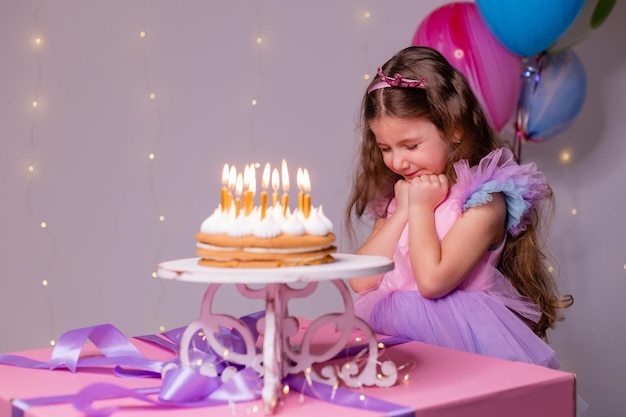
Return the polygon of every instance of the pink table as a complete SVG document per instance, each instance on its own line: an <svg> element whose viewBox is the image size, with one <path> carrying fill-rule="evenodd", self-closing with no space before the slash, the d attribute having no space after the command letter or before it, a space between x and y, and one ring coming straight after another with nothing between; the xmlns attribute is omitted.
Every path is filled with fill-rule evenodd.
<svg viewBox="0 0 626 417"><path fill-rule="evenodd" d="M399 372L399 382L390 388L366 387L351 390L355 392L412 408L418 417L529 417L571 417L575 415L575 376L569 373L527 364L496 359L438 347L417 342L410 342L386 348L383 355L401 366L412 365ZM66 370L36 370L0 365L0 417L76 417L82 415L69 403L26 406L20 405L34 398L44 400L57 396L71 396L86 385L98 382L107 382L135 389L161 386L159 379L120 378L105 369L87 369L72 373ZM177 417L264 416L262 400L208 408L191 409L155 410L134 399L105 400L102 405L123 405L114 417L167 416ZM304 396L292 390L282 397L276 408L276 417L284 415L339 417L365 417L386 416L386 413L346 407ZM130 339L148 358L166 361L174 357L171 352L143 341ZM44 361L50 360L51 348L17 353L17 354ZM324 347L333 342L331 332L324 332L314 345ZM88 344L83 351L85 356L98 354L97 350ZM301 333L305 331L310 321L300 320Z"/></svg>

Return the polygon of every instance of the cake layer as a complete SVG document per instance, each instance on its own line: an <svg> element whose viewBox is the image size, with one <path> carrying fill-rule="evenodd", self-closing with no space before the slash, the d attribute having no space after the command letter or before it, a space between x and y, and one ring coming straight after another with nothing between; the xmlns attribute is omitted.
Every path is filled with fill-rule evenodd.
<svg viewBox="0 0 626 417"><path fill-rule="evenodd" d="M227 251L213 250L197 247L197 255L205 259L210 259L220 261L230 260L233 259L243 261L251 261L256 260L263 261L276 260L294 262L306 261L323 257L332 253L336 252L337 249L334 245L326 248L318 250L296 253L282 253L260 252L251 252L244 250L233 250Z"/></svg>
<svg viewBox="0 0 626 417"><path fill-rule="evenodd" d="M210 259L199 259L198 264L201 265L211 267L236 268L274 268L295 266L316 265L334 262L334 258L328 254L322 254L321 257L317 257L313 256L309 257L305 257L298 259L284 259L262 260L248 260L230 259L221 261Z"/></svg>
<svg viewBox="0 0 626 417"><path fill-rule="evenodd" d="M295 248L327 247L332 245L337 237L332 233L321 236L306 234L298 236L287 235L283 233L277 237L269 238L260 238L252 235L240 237L232 237L225 234L216 234L214 235L200 232L195 235L197 241L205 244L222 247L243 249L244 248L282 248L286 249Z"/></svg>

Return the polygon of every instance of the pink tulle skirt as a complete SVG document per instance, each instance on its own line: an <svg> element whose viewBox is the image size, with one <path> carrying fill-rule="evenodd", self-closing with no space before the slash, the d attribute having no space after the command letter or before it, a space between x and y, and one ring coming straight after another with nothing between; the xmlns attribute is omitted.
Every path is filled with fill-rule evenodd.
<svg viewBox="0 0 626 417"><path fill-rule="evenodd" d="M368 293L358 297L355 303L356 313L369 323L375 332L393 336L405 337L410 339L440 346L503 359L530 363L557 369L560 365L554 351L540 338L518 317L498 300L484 292L456 290L441 298L431 299L425 298L417 290L400 290L384 294Z"/></svg>

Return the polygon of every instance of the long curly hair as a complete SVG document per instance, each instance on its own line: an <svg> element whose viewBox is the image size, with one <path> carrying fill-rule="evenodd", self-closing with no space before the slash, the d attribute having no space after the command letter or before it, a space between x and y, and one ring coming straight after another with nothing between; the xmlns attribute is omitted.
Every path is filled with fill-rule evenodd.
<svg viewBox="0 0 626 417"><path fill-rule="evenodd" d="M453 163L465 158L472 167L493 150L503 146L488 120L480 104L464 75L452 66L441 53L429 47L411 46L402 50L383 65L382 72L392 76L397 73L408 79L426 79L424 88L381 88L364 94L361 106L362 134L351 191L345 215L345 222L348 234L353 240L355 235L354 219L360 219L367 214L374 218L383 218L393 197L395 183L403 178L386 167L370 126L371 121L383 115L407 119L421 118L430 121L442 132L445 139L454 142L445 173L452 185L457 181ZM545 249L545 243L542 239L544 222L548 225L552 214L553 198L551 189L548 197L530 213L532 221L525 231L514 237L508 234L498 269L510 279L516 289L538 305L542 314L538 323L528 323L537 335L545 339L547 330L564 318L560 311L574 303L571 295L559 296L554 278L548 264L551 259ZM378 75L371 81L369 88L382 80Z"/></svg>

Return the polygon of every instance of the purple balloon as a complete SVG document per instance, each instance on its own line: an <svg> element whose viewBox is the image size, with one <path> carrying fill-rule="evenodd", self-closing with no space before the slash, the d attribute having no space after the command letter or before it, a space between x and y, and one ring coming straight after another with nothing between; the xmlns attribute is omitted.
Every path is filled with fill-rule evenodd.
<svg viewBox="0 0 626 417"><path fill-rule="evenodd" d="M586 75L582 63L573 50L569 49L556 54L550 54L541 56L536 66L528 66L523 76L524 83L519 101L517 115L517 129L519 135L533 141L542 141L553 137L566 130L582 108L586 94Z"/></svg>
<svg viewBox="0 0 626 417"><path fill-rule="evenodd" d="M432 47L442 53L452 65L464 74L493 126L497 130L501 130L510 120L515 111L521 87L522 58L508 50L497 40L483 21L475 4L467 2L459 2L445 5L434 10L422 21L415 33L412 44Z"/></svg>

